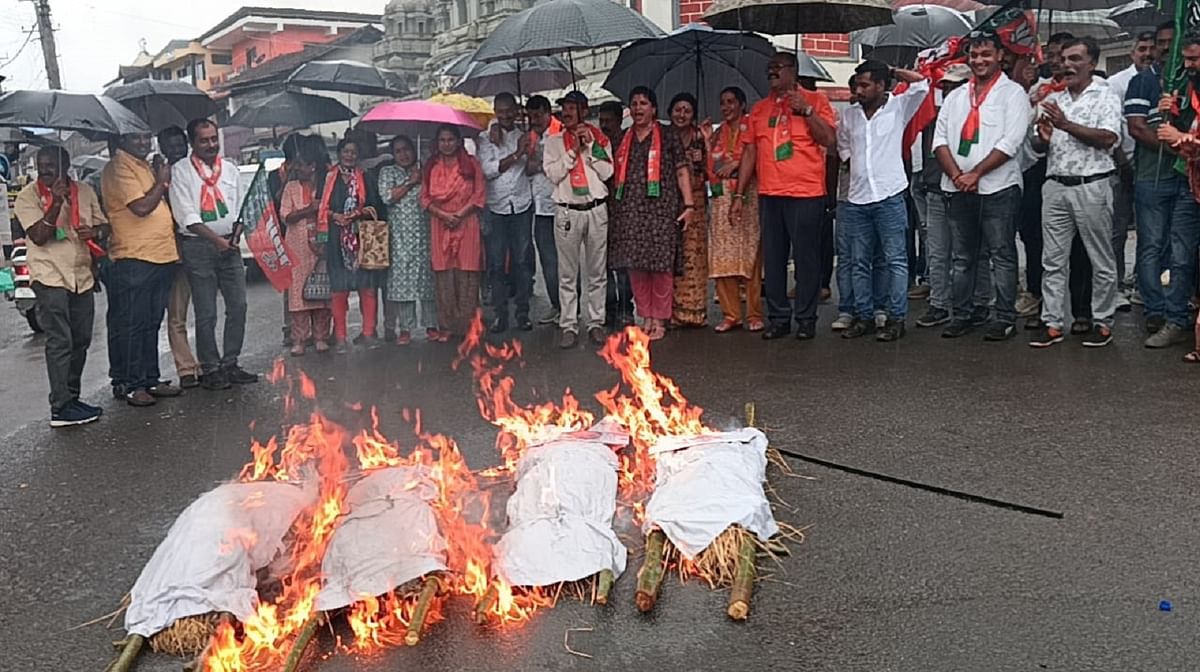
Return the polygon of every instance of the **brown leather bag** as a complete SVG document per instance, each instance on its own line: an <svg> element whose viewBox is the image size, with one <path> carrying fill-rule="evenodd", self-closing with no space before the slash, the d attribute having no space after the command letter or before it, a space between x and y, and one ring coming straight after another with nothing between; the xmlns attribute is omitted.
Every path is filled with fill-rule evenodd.
<svg viewBox="0 0 1200 672"><path fill-rule="evenodd" d="M375 208L367 207L363 209L364 218L358 221L359 250L358 255L359 268L365 270L387 270L390 265L390 250L389 227L386 221L379 220Z"/></svg>

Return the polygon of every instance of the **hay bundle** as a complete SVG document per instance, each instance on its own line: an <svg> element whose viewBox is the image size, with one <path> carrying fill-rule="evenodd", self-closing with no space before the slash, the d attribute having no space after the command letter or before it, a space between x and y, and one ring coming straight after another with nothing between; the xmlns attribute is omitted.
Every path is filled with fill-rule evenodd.
<svg viewBox="0 0 1200 672"><path fill-rule="evenodd" d="M184 658L195 658L209 644L216 632L218 624L222 621L222 616L214 612L200 615L181 618L149 638L149 644L152 651Z"/></svg>

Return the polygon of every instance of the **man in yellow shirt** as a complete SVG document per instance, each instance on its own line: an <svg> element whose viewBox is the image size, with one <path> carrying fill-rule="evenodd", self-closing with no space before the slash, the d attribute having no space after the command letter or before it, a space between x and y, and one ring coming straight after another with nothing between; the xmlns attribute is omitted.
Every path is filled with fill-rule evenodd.
<svg viewBox="0 0 1200 672"><path fill-rule="evenodd" d="M71 180L67 175L71 157L62 146L46 146L37 152L38 178L20 191L13 210L26 234L28 263L32 286L37 298L37 318L46 335L45 356L50 389L51 427L62 427L85 424L99 419L102 409L79 401L82 374L91 340L94 315L94 278L89 244L97 235L97 227L106 223L94 191L88 185Z"/></svg>
<svg viewBox="0 0 1200 672"><path fill-rule="evenodd" d="M156 156L152 165L145 160L151 149L151 137L149 133L121 135L116 153L103 170L101 188L113 230L109 253L113 261L111 272L108 325L115 333L111 335L110 362L113 375L114 394L122 394L129 405L141 407L155 405L156 398L179 396L180 388L160 381L158 337L179 260L172 216L165 199L170 185L170 168L161 157Z"/></svg>

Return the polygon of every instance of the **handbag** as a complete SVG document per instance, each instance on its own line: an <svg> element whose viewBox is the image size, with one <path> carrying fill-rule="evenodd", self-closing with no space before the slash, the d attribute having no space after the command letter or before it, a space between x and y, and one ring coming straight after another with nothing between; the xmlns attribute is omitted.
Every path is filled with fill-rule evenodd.
<svg viewBox="0 0 1200 672"><path fill-rule="evenodd" d="M321 258L318 262L306 280L302 292L303 301L327 301L331 299L331 283L325 259Z"/></svg>
<svg viewBox="0 0 1200 672"><path fill-rule="evenodd" d="M357 221L359 242L358 263L360 269L367 270L387 270L390 266L390 248L389 227L387 222L379 220L374 208L368 207L363 209L364 218Z"/></svg>

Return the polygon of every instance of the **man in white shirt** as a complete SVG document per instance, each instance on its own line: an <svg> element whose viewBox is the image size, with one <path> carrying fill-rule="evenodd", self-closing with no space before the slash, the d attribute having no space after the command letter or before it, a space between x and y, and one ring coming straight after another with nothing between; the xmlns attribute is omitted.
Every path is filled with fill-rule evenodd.
<svg viewBox="0 0 1200 672"><path fill-rule="evenodd" d="M536 137L537 141L527 158L527 172L531 177L534 205L534 225L533 236L538 259L541 265L543 279L551 306L551 313L538 322L543 325L558 324L560 315L560 300L558 286L558 263L554 227L555 205L553 198L554 185L546 176L542 167L545 142L553 130L551 126L552 117L549 100L540 94L529 97L526 105L531 131L530 142ZM534 273L534 261L531 256L528 263L530 271Z"/></svg>
<svg viewBox="0 0 1200 672"><path fill-rule="evenodd" d="M969 334L971 305L981 248L986 249L993 265L995 290L995 317L985 333L985 340L1006 340L1014 335L1017 258L1015 243L1016 212L1020 204L1022 177L1019 164L1014 160L1029 132L1030 107L1026 91L1000 71L1001 44L994 35L973 36L967 44L972 80L947 96L938 116L933 147L937 160L945 172L941 188L950 195L949 217L952 233L952 319L943 332L943 337L954 338Z"/></svg>
<svg viewBox="0 0 1200 672"><path fill-rule="evenodd" d="M560 326L562 330L561 347L574 348L578 339L579 295L584 294L585 327L591 344L598 347L605 343L604 329L607 270L608 221L606 180L613 176L614 147L600 128L586 123L588 100L582 92L572 91L560 100L564 131L546 139L543 167L546 177L554 184L553 197L556 204L555 237L558 250L559 270L558 282L561 306Z"/></svg>
<svg viewBox="0 0 1200 672"><path fill-rule="evenodd" d="M854 90L858 103L843 110L837 128L837 146L841 160L849 162L849 185L846 203L840 214L849 236L854 300L854 321L842 334L842 338L856 338L875 331L874 305L886 305L887 317L876 338L881 341L895 341L904 336L907 311L908 261L906 243L908 220L904 193L908 186L908 177L904 166L902 142L903 131L920 107L929 91L929 83L917 72L895 69L876 61L866 61L855 70ZM886 299L875 295L873 283L876 246L880 249L887 270ZM901 94L889 94L892 74L911 85Z"/></svg>
<svg viewBox="0 0 1200 672"><path fill-rule="evenodd" d="M196 319L196 349L202 372L202 385L209 390L227 389L233 384L248 384L258 381L258 376L242 370L237 363L244 341L246 310L245 271L238 244L241 226L238 220L239 192L238 166L220 156L220 143L217 125L208 119L197 119L189 123L187 131L193 154L188 158L172 165L169 195L171 211L180 235L180 252L191 290ZM222 348L218 349L215 333L218 291L222 297L226 309Z"/></svg>
<svg viewBox="0 0 1200 672"><path fill-rule="evenodd" d="M517 327L525 332L533 329L528 312L533 279L526 262L532 254L532 229L533 201L530 177L527 173L527 156L532 149L528 133L515 125L519 110L514 95L505 92L496 96L494 102L496 121L479 138L478 156L487 182L487 205L485 241L494 315L491 330L494 334L507 331L509 323L508 301L511 293L514 299Z"/></svg>
<svg viewBox="0 0 1200 672"><path fill-rule="evenodd" d="M1045 348L1062 341L1070 251L1077 233L1092 267L1092 328L1081 344L1088 347L1104 347L1112 341L1112 320L1116 305L1117 273L1111 238L1113 210L1112 178L1116 168L1111 149L1119 141L1121 130L1121 104L1105 81L1092 77L1100 50L1094 39L1085 38L1068 41L1063 48L1066 90L1049 95L1042 104L1045 112L1038 122L1035 150L1047 152L1047 180L1043 188L1043 280L1042 331L1029 342L1032 347Z"/></svg>

